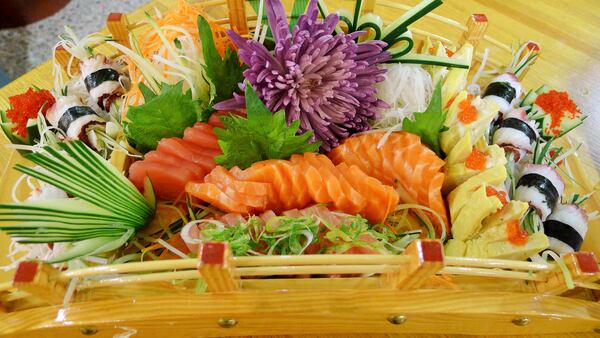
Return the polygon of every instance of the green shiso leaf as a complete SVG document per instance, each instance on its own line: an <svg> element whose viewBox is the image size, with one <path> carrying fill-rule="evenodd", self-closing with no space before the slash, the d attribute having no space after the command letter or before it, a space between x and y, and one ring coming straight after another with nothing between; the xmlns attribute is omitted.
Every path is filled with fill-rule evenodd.
<svg viewBox="0 0 600 338"><path fill-rule="evenodd" d="M198 119L200 112L200 103L192 98L191 91L183 92L183 81L174 85L162 84L161 95L156 95L149 88L140 87L146 100L145 103L139 106L130 106L127 115L129 122L125 124L125 131L127 136L132 142L138 150L145 153L156 148L160 139L171 137L182 137L185 128L192 126Z"/></svg>
<svg viewBox="0 0 600 338"><path fill-rule="evenodd" d="M223 59L218 52L213 37L213 33L208 23L204 17L198 16L198 26L204 59L204 67L207 79L211 87L211 97L209 105L207 109L200 114L199 121L207 121L213 111L213 105L233 97L233 93L239 90L238 85L244 80L243 73L245 66L239 60L237 52L227 48Z"/></svg>
<svg viewBox="0 0 600 338"><path fill-rule="evenodd" d="M421 142L425 144L439 156L443 155L439 144L439 134L445 130L444 124L446 116L442 108L442 99L441 82L438 82L435 88L429 105L425 111L425 112L414 113L414 120L407 118L404 119L402 125L402 130L411 133L418 135L421 139Z"/></svg>
<svg viewBox="0 0 600 338"><path fill-rule="evenodd" d="M297 135L300 124L299 120L293 121L288 127L284 111L280 111L273 114L267 109L250 84L247 82L245 95L247 111L247 118L234 115L220 117L226 129L215 128L215 132L219 139L219 144L224 154L215 157L215 162L227 168L237 166L243 169L258 161L270 159L286 159L296 153L313 152L320 146L320 142L309 143L312 132Z"/></svg>
<svg viewBox="0 0 600 338"><path fill-rule="evenodd" d="M108 162L80 141L72 141L68 143L58 143L60 151L47 146L40 151L24 156L39 166L31 168L20 164L14 168L32 177L61 189L75 197L61 199L5 204L0 204L0 228L18 241L24 243L76 242L71 248L50 262L57 262L113 250L119 247L132 237L135 231L143 227L153 219L155 211L152 196L144 197L129 180ZM152 189L148 189L148 195L152 194Z"/></svg>

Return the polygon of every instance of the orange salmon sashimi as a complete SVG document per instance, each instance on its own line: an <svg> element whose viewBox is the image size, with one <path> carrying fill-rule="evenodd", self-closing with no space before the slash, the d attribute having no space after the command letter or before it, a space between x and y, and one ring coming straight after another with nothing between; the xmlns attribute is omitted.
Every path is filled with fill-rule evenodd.
<svg viewBox="0 0 600 338"><path fill-rule="evenodd" d="M416 135L404 132L398 132L392 133L379 149L378 146L386 132L372 132L351 137L343 141L341 145L331 151L328 155L335 164L344 163L357 166L367 174L386 184L395 186L403 203L416 203L430 208L440 215L446 225L446 231L449 231L450 225L448 221L445 202L441 193L441 189L445 176L443 172L444 161L437 156L434 152L420 142L420 138ZM441 234L441 225L437 217L429 215L436 228L437 235Z"/></svg>
<svg viewBox="0 0 600 338"><path fill-rule="evenodd" d="M195 182L189 183L186 188L188 193L227 212L245 213L239 211L246 208L247 212L257 214L270 210L281 212L288 210L301 209L316 203L327 203L333 209L350 214L361 214L372 223L383 222L389 213L397 205L399 198L393 187L385 185L376 179L367 175L357 166L335 166L327 156L313 153L292 156L291 160L270 160L258 162L244 170L234 167L229 173L223 167L216 167L206 178L207 183ZM249 203L248 198L266 198L268 202L266 207L253 202ZM272 189L264 189L262 185L254 187L256 183L266 184Z"/></svg>

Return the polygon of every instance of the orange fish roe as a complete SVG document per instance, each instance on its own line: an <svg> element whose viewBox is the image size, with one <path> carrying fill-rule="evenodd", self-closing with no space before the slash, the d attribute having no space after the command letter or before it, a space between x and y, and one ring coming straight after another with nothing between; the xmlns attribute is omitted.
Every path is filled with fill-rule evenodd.
<svg viewBox="0 0 600 338"><path fill-rule="evenodd" d="M485 153L477 150L474 146L471 152L467 158L465 162L465 165L468 169L481 171L481 170L485 169L486 165L486 161L487 157Z"/></svg>
<svg viewBox="0 0 600 338"><path fill-rule="evenodd" d="M446 55L449 57L452 57L454 54L455 53L447 48L445 48Z"/></svg>
<svg viewBox="0 0 600 338"><path fill-rule="evenodd" d="M579 116L581 113L578 109L574 101L571 100L567 92L559 92L555 90L550 90L549 92L541 94L536 98L535 103L537 105L545 112L550 115L551 123L544 131L547 135L559 136L561 133L561 123L563 118L573 119Z"/></svg>
<svg viewBox="0 0 600 338"><path fill-rule="evenodd" d="M9 97L9 101L12 108L7 110L6 111L7 116L15 125L12 130L13 132L22 137L27 137L27 131L26 127L28 119L36 119L40 110L45 117L46 112L55 102L53 95L47 90L34 91L31 87L27 92Z"/></svg>
<svg viewBox="0 0 600 338"><path fill-rule="evenodd" d="M525 245L528 240L528 233L522 229L521 229L519 220L512 220L506 223L507 235L508 239L512 244L517 245Z"/></svg>
<svg viewBox="0 0 600 338"><path fill-rule="evenodd" d="M458 105L460 109L457 116L460 122L464 124L471 124L477 120L477 111L476 107L471 104L472 100L473 100L473 96L469 94L466 99L462 100Z"/></svg>
<svg viewBox="0 0 600 338"><path fill-rule="evenodd" d="M490 186L486 186L486 196L490 197L492 196L496 196L500 201L503 206L507 205L508 203L507 193L503 191L499 191L494 188Z"/></svg>

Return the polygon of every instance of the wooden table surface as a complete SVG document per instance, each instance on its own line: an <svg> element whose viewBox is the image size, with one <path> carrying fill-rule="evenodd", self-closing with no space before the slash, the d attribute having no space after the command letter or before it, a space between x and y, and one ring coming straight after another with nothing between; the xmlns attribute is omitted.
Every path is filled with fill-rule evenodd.
<svg viewBox="0 0 600 338"><path fill-rule="evenodd" d="M600 102L600 15L600 0L447 0L434 13L453 19L461 23L465 23L468 13L485 13L491 23L487 34L507 44L533 40L537 41L542 47L542 57L528 74L524 84L527 88L536 87L544 83L570 92L582 110L590 116L585 125L578 135L591 150L596 163L600 163L600 138L595 131L600 124L600 117L597 113ZM0 109L6 109L8 105L7 96L25 91L30 84L49 89L52 82L52 78L39 76L50 72L50 63L44 63L35 71L0 89ZM0 146L0 178L4 178L0 183L0 202L9 202L14 172L10 168L19 158L10 150ZM457 40L459 33L448 30L446 26L428 17L415 24L416 27L441 34ZM5 254L8 241L4 235L0 234L0 265L6 263ZM350 6L351 2L346 0L325 0L330 8ZM505 60L509 57L508 53L495 48L491 50L493 58ZM385 18L390 19L394 11L381 11L384 7L378 7ZM419 0L394 0L405 4L417 4ZM0 281L7 279L11 275L0 271ZM172 0L155 0L154 3L168 3ZM8 142L0 135L0 145Z"/></svg>

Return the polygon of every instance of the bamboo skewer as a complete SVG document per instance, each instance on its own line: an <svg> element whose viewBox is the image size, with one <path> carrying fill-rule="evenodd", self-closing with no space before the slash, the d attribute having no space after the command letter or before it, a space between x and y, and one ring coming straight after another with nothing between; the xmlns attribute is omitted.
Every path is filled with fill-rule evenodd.
<svg viewBox="0 0 600 338"><path fill-rule="evenodd" d="M457 267L449 266L451 267L446 267L440 270L437 274L460 275L500 278L525 280L538 281L542 282L546 281L546 277L537 273L532 273L522 272L503 270L467 267Z"/></svg>
<svg viewBox="0 0 600 338"><path fill-rule="evenodd" d="M185 270L183 271L154 273L135 275L123 276L104 279L82 283L77 286L77 290L83 290L117 285L142 283L166 281L177 280L199 279L200 277L197 270Z"/></svg>
<svg viewBox="0 0 600 338"><path fill-rule="evenodd" d="M445 257L446 266L478 267L483 268L497 268L519 270L525 270L548 271L546 272L554 271L558 269L556 264L546 263L538 263L530 262L499 259L463 257Z"/></svg>

